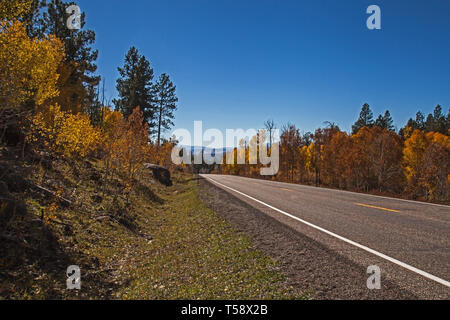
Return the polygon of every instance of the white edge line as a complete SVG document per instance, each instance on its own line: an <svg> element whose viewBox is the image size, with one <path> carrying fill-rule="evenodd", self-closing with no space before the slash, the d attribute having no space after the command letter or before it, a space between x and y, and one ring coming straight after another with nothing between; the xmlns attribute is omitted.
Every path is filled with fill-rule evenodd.
<svg viewBox="0 0 450 320"><path fill-rule="evenodd" d="M271 209L291 218L311 227L354 246L373 254L386 260L418 274L424 277L439 283L445 286L450 287L450 282L433 275L417 268L412 266L365 246L341 236L325 229L315 225L293 215L272 206L250 196L232 188L222 184L208 177L205 178L211 181L216 184L228 189L232 191L250 199Z"/></svg>

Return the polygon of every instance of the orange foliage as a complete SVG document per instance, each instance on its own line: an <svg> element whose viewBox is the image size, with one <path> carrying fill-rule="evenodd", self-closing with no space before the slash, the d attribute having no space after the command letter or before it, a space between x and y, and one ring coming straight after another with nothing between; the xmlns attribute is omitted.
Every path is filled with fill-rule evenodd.
<svg viewBox="0 0 450 320"><path fill-rule="evenodd" d="M415 130L411 136L405 142L405 147L403 151L403 159L405 167L405 174L408 181L407 190L413 197L422 196L427 199L434 200L447 200L449 191L450 181L450 138L442 134L434 132L425 133L419 130Z"/></svg>
<svg viewBox="0 0 450 320"><path fill-rule="evenodd" d="M127 119L122 118L118 118L118 113L109 113L105 118L105 130L107 137L105 144L108 159L110 160L112 167L118 169L120 172L125 173L131 183L137 172L144 167L142 166L148 158L149 152L149 148L148 125L144 124L142 112L138 106Z"/></svg>
<svg viewBox="0 0 450 320"><path fill-rule="evenodd" d="M441 133L406 130L408 138L404 143L401 137L394 132L376 126L361 128L358 133L351 136L334 126L318 130L311 136L312 140L301 136L298 129L294 125L289 125L282 130L280 145L280 170L275 179L283 181L321 185L351 190L386 192L392 194L403 194L414 197L419 197L431 200L439 200L448 201L450 181L450 137ZM248 150L241 146L230 152L229 156L236 156L245 151L247 166L234 164L222 166L222 173L229 174L251 176L258 176L252 168L247 157Z"/></svg>

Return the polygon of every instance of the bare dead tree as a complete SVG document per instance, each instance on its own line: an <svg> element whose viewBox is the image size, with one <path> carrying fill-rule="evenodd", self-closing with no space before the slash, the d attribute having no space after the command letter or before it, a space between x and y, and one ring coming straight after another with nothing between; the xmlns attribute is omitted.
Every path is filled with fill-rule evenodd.
<svg viewBox="0 0 450 320"><path fill-rule="evenodd" d="M273 139L273 132L276 128L276 125L273 119L268 119L264 124L264 125L266 129L269 134L269 138L270 148L272 147Z"/></svg>

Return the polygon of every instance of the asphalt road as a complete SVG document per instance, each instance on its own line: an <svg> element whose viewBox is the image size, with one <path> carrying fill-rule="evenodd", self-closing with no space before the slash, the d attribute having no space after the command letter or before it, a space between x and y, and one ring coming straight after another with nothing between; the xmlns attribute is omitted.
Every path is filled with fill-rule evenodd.
<svg viewBox="0 0 450 320"><path fill-rule="evenodd" d="M387 278L422 299L450 299L450 207L446 206L396 199L328 189L232 176L210 175L201 176L227 192L231 193L242 200L274 218L357 263L363 266L377 265L382 269L382 278Z"/></svg>

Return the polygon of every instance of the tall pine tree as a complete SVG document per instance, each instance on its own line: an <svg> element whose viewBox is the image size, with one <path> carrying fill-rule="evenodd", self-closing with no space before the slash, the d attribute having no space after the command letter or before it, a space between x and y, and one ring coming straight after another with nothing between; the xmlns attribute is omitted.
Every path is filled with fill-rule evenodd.
<svg viewBox="0 0 450 320"><path fill-rule="evenodd" d="M379 116L375 122L375 125L381 128L386 129L390 131L394 131L395 130L393 120L390 114L389 110L387 110L384 115L379 115Z"/></svg>
<svg viewBox="0 0 450 320"><path fill-rule="evenodd" d="M371 127L374 125L373 114L370 108L369 104L365 103L363 106L359 116L359 118L352 127L352 133L354 134L358 133L359 130L364 127Z"/></svg>
<svg viewBox="0 0 450 320"><path fill-rule="evenodd" d="M430 132L438 132L444 134L448 134L448 131L450 128L448 128L446 118L444 114L443 113L441 105L437 105L434 110L432 114L429 114L425 123L425 131Z"/></svg>
<svg viewBox="0 0 450 320"><path fill-rule="evenodd" d="M173 121L174 117L174 112L177 108L178 99L176 95L176 87L171 81L167 74L162 74L157 82L154 86L155 98L155 107L154 128L153 133L157 135L157 144L160 145L161 141L161 135L163 130L168 130L174 125Z"/></svg>
<svg viewBox="0 0 450 320"><path fill-rule="evenodd" d="M152 79L153 81L154 72L145 56L139 54L138 50L132 46L126 55L124 66L118 69L120 77L117 81L116 87L120 98L112 100L117 110L120 111L126 117L132 114L133 110L137 107L139 107L143 113L144 119L149 125L150 129L154 121L154 108L153 103L154 99L153 86Z"/></svg>
<svg viewBox="0 0 450 320"><path fill-rule="evenodd" d="M424 114L420 111L419 110L416 114L416 119L410 118L408 121L405 127L401 128L399 131L399 135L405 140L410 137L415 130L418 130L425 131L426 127L425 122L425 118Z"/></svg>

